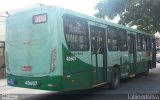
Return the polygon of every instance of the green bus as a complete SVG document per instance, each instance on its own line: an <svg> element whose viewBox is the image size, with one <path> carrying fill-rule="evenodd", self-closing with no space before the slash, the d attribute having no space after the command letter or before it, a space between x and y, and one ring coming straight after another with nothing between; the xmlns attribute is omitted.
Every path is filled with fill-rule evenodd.
<svg viewBox="0 0 160 100"><path fill-rule="evenodd" d="M148 73L150 68L156 68L156 51L155 40L154 36L141 31L136 30L120 25L116 24L100 19L85 15L72 11L63 8L47 6L41 6L29 9L28 9L10 14L7 18L6 27L6 41L5 58L6 64L7 82L9 86L37 89L59 91L66 91L86 89L94 88L95 87L106 84L109 84L111 88L117 88L120 83L120 80L124 78L130 78L135 76L141 73Z"/></svg>

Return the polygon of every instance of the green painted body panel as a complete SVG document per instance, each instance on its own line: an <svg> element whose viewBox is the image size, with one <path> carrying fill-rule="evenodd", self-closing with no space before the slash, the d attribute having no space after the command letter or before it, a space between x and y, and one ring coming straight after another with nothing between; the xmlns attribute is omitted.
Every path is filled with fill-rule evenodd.
<svg viewBox="0 0 160 100"><path fill-rule="evenodd" d="M137 67L136 65L137 69L137 72L135 73L141 73L147 71L149 69L149 65L148 64L150 59L151 61L151 58L148 54L147 56L147 52L139 51L137 53Z"/></svg>
<svg viewBox="0 0 160 100"><path fill-rule="evenodd" d="M85 71L83 72L70 74L70 78L67 78L67 76L64 80L64 90L68 91L66 90L72 90L87 89L92 88L91 73L91 71Z"/></svg>
<svg viewBox="0 0 160 100"><path fill-rule="evenodd" d="M91 70L92 72L92 67L91 65L86 63L82 61L70 52L64 45L62 45L63 59L63 73L64 77L66 77L65 81L63 81L67 83L65 83L67 88L71 90L74 89L72 90L77 89L84 89L91 88L92 86L92 75ZM67 61L67 57L76 57L74 60L75 61ZM69 77L66 76L71 76ZM88 58L89 60L89 57Z"/></svg>
<svg viewBox="0 0 160 100"><path fill-rule="evenodd" d="M7 74L7 79L8 85L16 87L30 88L35 89L50 90L55 91L59 91L63 90L63 77L61 76L55 76L51 77L47 76L43 77L31 77L33 78L28 77L18 76ZM28 81L37 81L38 83L36 86L32 85L26 85L25 82ZM12 79L16 81L16 84L15 85L11 85L11 84L10 80ZM53 87L49 87L48 84L55 84L58 86Z"/></svg>

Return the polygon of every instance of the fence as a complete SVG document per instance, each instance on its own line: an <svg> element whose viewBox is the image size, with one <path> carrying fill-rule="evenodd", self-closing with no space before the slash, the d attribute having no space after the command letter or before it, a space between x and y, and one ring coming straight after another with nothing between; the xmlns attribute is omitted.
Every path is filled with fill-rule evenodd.
<svg viewBox="0 0 160 100"><path fill-rule="evenodd" d="M4 61L5 57L4 59L5 55L4 57L5 47L5 42L4 41L0 41L0 67L6 67L4 66L5 64L5 59Z"/></svg>

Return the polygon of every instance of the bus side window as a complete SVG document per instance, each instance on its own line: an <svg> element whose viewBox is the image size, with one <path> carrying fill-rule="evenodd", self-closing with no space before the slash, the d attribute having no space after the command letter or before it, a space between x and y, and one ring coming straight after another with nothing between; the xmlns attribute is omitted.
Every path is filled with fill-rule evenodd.
<svg viewBox="0 0 160 100"><path fill-rule="evenodd" d="M99 54L103 54L103 30L102 30L99 28L95 27L91 27L90 31L91 35L91 45L92 53L94 54L98 53Z"/></svg>
<svg viewBox="0 0 160 100"><path fill-rule="evenodd" d="M91 39L91 50L93 54L96 54L96 47L94 46L96 46L95 42L96 42L94 35Z"/></svg>
<svg viewBox="0 0 160 100"><path fill-rule="evenodd" d="M137 50L139 51L143 50L142 45L142 36L138 34L137 35Z"/></svg>
<svg viewBox="0 0 160 100"><path fill-rule="evenodd" d="M110 51L117 51L118 49L118 45L117 32L117 28L109 26L107 28L107 35L108 49Z"/></svg>
<svg viewBox="0 0 160 100"><path fill-rule="evenodd" d="M81 18L76 17L71 15L65 14L63 17L64 27L64 31L66 42L67 45L69 50L74 51L88 51L89 49L89 38L88 27L87 27L88 25L86 20Z"/></svg>
<svg viewBox="0 0 160 100"><path fill-rule="evenodd" d="M119 29L119 35L118 33L119 41L118 39L119 47L120 51L127 51L127 47L128 49L127 44L127 31L123 29Z"/></svg>
<svg viewBox="0 0 160 100"><path fill-rule="evenodd" d="M102 54L103 54L103 43L102 32L100 31L98 32L97 41L97 53Z"/></svg>
<svg viewBox="0 0 160 100"><path fill-rule="evenodd" d="M146 51L147 49L147 40L145 36L143 36L142 39L142 47L143 51Z"/></svg>

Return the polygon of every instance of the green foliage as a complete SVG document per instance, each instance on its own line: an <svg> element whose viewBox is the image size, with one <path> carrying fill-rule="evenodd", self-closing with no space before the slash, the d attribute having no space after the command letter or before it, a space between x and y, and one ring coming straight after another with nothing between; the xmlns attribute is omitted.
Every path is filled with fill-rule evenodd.
<svg viewBox="0 0 160 100"><path fill-rule="evenodd" d="M116 16L119 15L120 17L119 25L120 24L132 26L137 25L137 29L145 31L153 34L154 33L158 31L160 31L160 12L159 14L160 6L160 0L101 0L96 6L97 11L98 9L98 13L95 14L96 17L102 18L109 17L107 18L112 19Z"/></svg>

